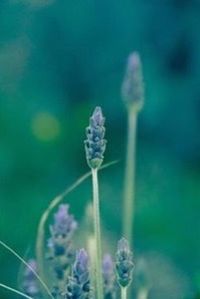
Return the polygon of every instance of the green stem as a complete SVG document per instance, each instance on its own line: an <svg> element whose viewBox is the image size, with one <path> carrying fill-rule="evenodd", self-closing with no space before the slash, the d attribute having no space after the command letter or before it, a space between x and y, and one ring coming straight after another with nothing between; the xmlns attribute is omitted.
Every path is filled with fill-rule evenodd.
<svg viewBox="0 0 200 299"><path fill-rule="evenodd" d="M127 299L127 287L121 287L121 299Z"/></svg>
<svg viewBox="0 0 200 299"><path fill-rule="evenodd" d="M40 276L41 275L38 275L36 271L24 260L17 252L7 245L7 244L0 240L0 245L7 249L10 252L19 260L20 260L22 264L23 264L31 271L41 284L43 287L43 288L49 296L50 297L52 298L50 299L54 299L51 293L51 292L46 284Z"/></svg>
<svg viewBox="0 0 200 299"><path fill-rule="evenodd" d="M96 285L97 299L103 299L103 288L102 269L102 262L101 243L101 239L100 218L99 197L98 176L98 169L92 169L92 173L93 193L93 202L94 222L95 243L96 247L95 262L95 281Z"/></svg>
<svg viewBox="0 0 200 299"><path fill-rule="evenodd" d="M126 165L125 172L124 193L123 222L123 231L124 235L128 240L132 245L133 239L134 220L134 216L135 188L135 159L136 139L137 117L137 111L134 109L129 108L128 111L128 131L127 144Z"/></svg>
<svg viewBox="0 0 200 299"><path fill-rule="evenodd" d="M33 299L33 298L17 290L6 285L0 283L0 287L1 287L8 290L12 292L28 299Z"/></svg>

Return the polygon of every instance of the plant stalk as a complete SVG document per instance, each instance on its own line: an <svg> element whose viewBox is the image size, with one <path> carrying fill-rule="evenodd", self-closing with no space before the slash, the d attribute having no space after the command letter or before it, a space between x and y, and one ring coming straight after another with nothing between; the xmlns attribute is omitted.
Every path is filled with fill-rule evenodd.
<svg viewBox="0 0 200 299"><path fill-rule="evenodd" d="M138 114L137 110L133 107L129 107L128 112L128 127L127 146L126 163L125 170L124 193L123 222L123 231L124 235L128 240L132 245L133 243L134 221L134 216L135 210L134 212L135 196L135 159L136 141L137 119L137 114Z"/></svg>
<svg viewBox="0 0 200 299"><path fill-rule="evenodd" d="M93 203L94 223L95 244L96 249L95 260L95 280L97 296L97 299L103 299L103 288L102 267L102 263L101 242L101 237L100 218L99 197L98 175L98 169L96 168L92 170L92 174L93 194Z"/></svg>
<svg viewBox="0 0 200 299"><path fill-rule="evenodd" d="M127 299L127 287L121 287L121 299Z"/></svg>

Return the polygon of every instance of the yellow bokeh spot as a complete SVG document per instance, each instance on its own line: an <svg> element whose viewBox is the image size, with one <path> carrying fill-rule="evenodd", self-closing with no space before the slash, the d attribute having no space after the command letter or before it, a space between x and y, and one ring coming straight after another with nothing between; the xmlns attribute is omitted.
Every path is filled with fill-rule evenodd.
<svg viewBox="0 0 200 299"><path fill-rule="evenodd" d="M47 142L49 141L53 141L59 137L61 129L59 120L53 115L48 112L41 112L37 114L36 114L32 120L32 131L35 137L41 141Z"/></svg>

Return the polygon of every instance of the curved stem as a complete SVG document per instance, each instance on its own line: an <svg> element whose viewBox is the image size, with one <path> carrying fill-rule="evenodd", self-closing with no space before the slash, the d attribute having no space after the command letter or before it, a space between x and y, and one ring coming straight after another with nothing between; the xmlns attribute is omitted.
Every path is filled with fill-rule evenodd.
<svg viewBox="0 0 200 299"><path fill-rule="evenodd" d="M94 221L94 225L95 241L96 245L95 266L95 279L97 295L97 299L103 299L103 288L102 267L102 262L101 243L101 239L100 218L99 197L98 175L98 170L96 169L92 169L92 173L93 193L93 203Z"/></svg>
<svg viewBox="0 0 200 299"><path fill-rule="evenodd" d="M134 109L129 108L128 113L128 127L127 148L126 161L125 176L124 189L124 193L123 220L123 231L124 235L128 240L132 245L133 239L134 220L134 216L135 210L134 212L135 192L135 158L136 140L137 118L137 111Z"/></svg>
<svg viewBox="0 0 200 299"><path fill-rule="evenodd" d="M127 287L121 287L121 299L127 299Z"/></svg>
<svg viewBox="0 0 200 299"><path fill-rule="evenodd" d="M23 264L31 271L41 284L46 292L49 296L50 297L52 298L50 299L54 299L47 285L46 284L33 268L14 250L2 241L0 239L0 245L1 245L14 255L17 259L21 261L22 263Z"/></svg>
<svg viewBox="0 0 200 299"><path fill-rule="evenodd" d="M4 288L12 292L24 297L28 299L33 299L33 298L15 289L0 283L0 287Z"/></svg>

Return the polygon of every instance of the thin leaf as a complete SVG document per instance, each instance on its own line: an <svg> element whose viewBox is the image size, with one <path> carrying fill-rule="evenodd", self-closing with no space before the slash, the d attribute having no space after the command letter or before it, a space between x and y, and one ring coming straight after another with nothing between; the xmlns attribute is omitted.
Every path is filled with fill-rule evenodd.
<svg viewBox="0 0 200 299"><path fill-rule="evenodd" d="M54 299L47 285L46 284L33 268L14 250L2 241L0 239L0 245L1 245L10 252L22 262L35 276L41 284L46 291L47 293L51 298L52 299Z"/></svg>
<svg viewBox="0 0 200 299"><path fill-rule="evenodd" d="M15 289L4 284L0 283L0 287L4 288L19 295L28 299L35 299L31 297Z"/></svg>

